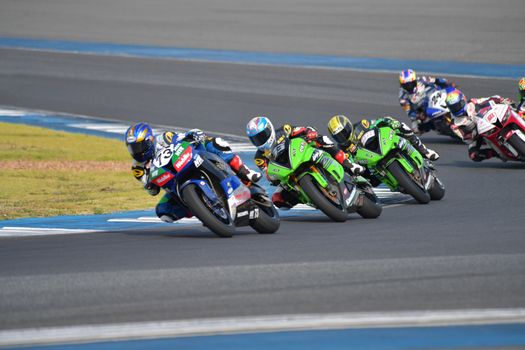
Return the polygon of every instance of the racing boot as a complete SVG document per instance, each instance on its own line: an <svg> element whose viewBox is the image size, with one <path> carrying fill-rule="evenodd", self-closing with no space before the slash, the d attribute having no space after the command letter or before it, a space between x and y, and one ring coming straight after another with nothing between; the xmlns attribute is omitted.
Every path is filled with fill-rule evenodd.
<svg viewBox="0 0 525 350"><path fill-rule="evenodd" d="M249 169L243 162L241 158L236 154L229 163L230 166L237 176L244 182L257 182L262 178L262 174L256 171Z"/></svg>
<svg viewBox="0 0 525 350"><path fill-rule="evenodd" d="M439 159L439 154L433 150L426 147L421 141L415 134L405 136L406 138L414 148L418 150L425 158L431 161L435 161Z"/></svg>
<svg viewBox="0 0 525 350"><path fill-rule="evenodd" d="M292 192L285 190L282 186L278 186L276 190L272 196L272 201L274 205L280 209L284 210L288 210L300 202L296 194Z"/></svg>

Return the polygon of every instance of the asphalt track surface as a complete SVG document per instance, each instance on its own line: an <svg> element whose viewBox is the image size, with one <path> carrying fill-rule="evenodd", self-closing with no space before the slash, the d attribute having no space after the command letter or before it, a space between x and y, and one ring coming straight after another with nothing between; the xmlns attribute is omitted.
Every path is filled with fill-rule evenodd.
<svg viewBox="0 0 525 350"><path fill-rule="evenodd" d="M407 204L386 208L378 220L364 220L353 214L347 224L334 223L322 216L286 219L276 235L258 235L243 227L233 239L219 239L202 227L31 238L3 239L0 244L0 329L122 322L258 315L366 311L393 311L525 307L525 237L523 233L523 183L524 165L490 161L478 164L468 160L465 146L443 137L432 135L424 137L425 142L443 156L437 164L440 177L448 188L444 200L427 205ZM188 127L195 127L241 135L246 122L254 113L268 114L277 124L285 121L316 126L323 130L326 121L333 113L346 113L351 116L402 115L397 103L397 87L395 74L316 69L285 68L83 55L58 54L0 49L0 104L84 114L129 121L144 119L152 123ZM469 96L514 95L516 82L509 80L453 78Z"/></svg>
<svg viewBox="0 0 525 350"><path fill-rule="evenodd" d="M263 1L247 0L109 0L72 1L68 0L43 0L35 1L3 0L0 4L0 36L112 42L183 47L272 52L299 53L391 58L449 60L522 64L525 56L523 17L523 0L443 0L438 2L431 0L270 0Z"/></svg>

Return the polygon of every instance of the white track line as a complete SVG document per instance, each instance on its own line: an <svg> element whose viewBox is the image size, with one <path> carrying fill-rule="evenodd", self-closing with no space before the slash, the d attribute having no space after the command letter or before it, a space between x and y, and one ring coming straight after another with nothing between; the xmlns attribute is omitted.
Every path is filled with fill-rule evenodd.
<svg viewBox="0 0 525 350"><path fill-rule="evenodd" d="M308 314L220 318L150 322L86 325L62 327L9 330L0 331L0 346L72 343L130 339L140 339L222 334L280 331L388 327L416 327L484 324L519 323L525 323L525 309L521 308L514 309L480 309L424 311L378 312L320 314Z"/></svg>
<svg viewBox="0 0 525 350"><path fill-rule="evenodd" d="M104 232L100 230L82 229L72 229L50 228L26 227L13 227L5 226L0 229L0 237L21 237L40 236L59 235L78 234L85 233Z"/></svg>

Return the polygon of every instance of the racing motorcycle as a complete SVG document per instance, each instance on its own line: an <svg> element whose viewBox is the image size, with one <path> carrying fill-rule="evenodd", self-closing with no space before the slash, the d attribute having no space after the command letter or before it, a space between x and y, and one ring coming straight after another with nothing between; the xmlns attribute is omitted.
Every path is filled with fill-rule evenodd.
<svg viewBox="0 0 525 350"><path fill-rule="evenodd" d="M157 154L150 169L150 182L178 196L191 213L197 217L203 224L220 237L231 237L235 231L235 226L245 226L249 225L259 233L273 233L277 231L280 225L280 219L277 211L264 189L255 183L245 184L236 176L222 158L205 150L198 142L190 142L182 140L172 144Z"/></svg>
<svg viewBox="0 0 525 350"><path fill-rule="evenodd" d="M342 166L326 152L315 147L300 137L291 139L282 137L272 149L272 160L269 161L267 171L269 178L274 181L279 181L283 187L295 193L301 203L317 208L333 220L339 222L346 221L348 213L356 212L364 218L376 218L381 214L382 208L368 181L362 177L351 176L345 172Z"/></svg>
<svg viewBox="0 0 525 350"><path fill-rule="evenodd" d="M436 87L427 87L425 91L415 94L412 101L418 114L418 119L419 131L422 133L434 130L439 134L448 136L459 139L457 135L453 131L451 127L453 120L445 101L448 93L455 89L454 87L448 87L444 89L440 89Z"/></svg>
<svg viewBox="0 0 525 350"><path fill-rule="evenodd" d="M357 143L354 158L358 163L367 167L371 174L387 185L391 191L399 191L410 195L420 203L425 204L433 200L441 200L445 193L445 187L436 175L435 169L432 163L426 159L405 139L397 135L394 130L388 127L378 127L368 124L359 123L355 127L355 135L357 135Z"/></svg>
<svg viewBox="0 0 525 350"><path fill-rule="evenodd" d="M490 147L496 151L501 159L508 161L525 161L525 121L511 106L504 104L494 104L492 107L476 118L476 125L479 136L483 138ZM458 119L454 122L457 127L461 127L467 120L466 118Z"/></svg>

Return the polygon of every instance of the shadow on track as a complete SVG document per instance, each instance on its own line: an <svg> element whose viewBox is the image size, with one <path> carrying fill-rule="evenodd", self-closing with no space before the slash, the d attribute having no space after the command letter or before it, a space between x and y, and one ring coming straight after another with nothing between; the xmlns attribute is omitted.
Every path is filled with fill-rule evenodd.
<svg viewBox="0 0 525 350"><path fill-rule="evenodd" d="M453 145L454 144L466 146L461 140L449 137L450 136L441 136L437 135L429 136L424 135L420 137L423 143L428 144L426 143L433 144L449 144Z"/></svg>
<svg viewBox="0 0 525 350"><path fill-rule="evenodd" d="M120 233L128 236L155 237L184 238L197 239L219 239L219 237L203 226L185 227L176 226L172 227L167 227L154 229L126 231ZM237 236L256 235L259 234L249 227L239 227L233 236L233 238Z"/></svg>
<svg viewBox="0 0 525 350"><path fill-rule="evenodd" d="M504 169L508 170L525 169L525 163L496 161L490 162L476 162L465 160L467 161L455 161L447 163L440 163L440 166L446 166L455 167L477 169L475 168L482 169Z"/></svg>

